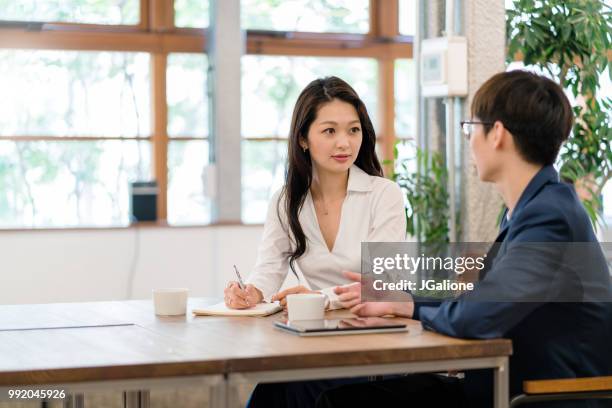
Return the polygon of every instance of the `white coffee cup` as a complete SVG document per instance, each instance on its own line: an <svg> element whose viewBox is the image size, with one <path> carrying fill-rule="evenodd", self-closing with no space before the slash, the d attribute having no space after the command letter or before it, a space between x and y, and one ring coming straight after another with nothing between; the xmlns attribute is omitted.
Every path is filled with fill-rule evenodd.
<svg viewBox="0 0 612 408"><path fill-rule="evenodd" d="M153 298L155 314L161 316L170 316L185 315L186 311L188 294L188 289L184 288L167 288L163 289L153 289Z"/></svg>
<svg viewBox="0 0 612 408"><path fill-rule="evenodd" d="M317 293L309 293L307 294L292 294L287 296L288 320L292 321L299 320L315 320L324 318L326 297L325 295Z"/></svg>

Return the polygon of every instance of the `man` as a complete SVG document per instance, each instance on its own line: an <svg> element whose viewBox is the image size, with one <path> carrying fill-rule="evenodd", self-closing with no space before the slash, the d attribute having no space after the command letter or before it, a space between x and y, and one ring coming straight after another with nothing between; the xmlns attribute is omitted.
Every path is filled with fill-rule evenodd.
<svg viewBox="0 0 612 408"><path fill-rule="evenodd" d="M523 380L567 378L612 375L612 304L601 300L611 300L610 276L588 217L572 187L561 182L553 165L562 144L570 134L573 119L571 107L561 88L551 80L525 71L511 71L494 75L477 91L471 106L472 121L462 123L480 180L494 183L507 207L497 239L498 247L491 266L483 275L473 292L450 301L434 304L411 299L400 303L371 302L361 303L358 286L336 288L344 305L360 316L394 315L420 319L425 329L460 338L510 338L513 343L513 354L510 359L510 395L520 394ZM489 370L467 371L464 380L430 374L409 376L382 381L340 386L327 390L319 397L317 407L349 406L357 401L361 405L369 403L387 406L419 406L418 402L449 403L445 406L492 407L492 376ZM555 248L555 243L590 243L588 277L571 277L557 269L538 263L538 252L532 257L525 256L525 250L536 247ZM596 401L555 402L545 406L610 406L612 400ZM567 300L589 298L592 283L597 287L597 301L568 302ZM505 295L510 301L494 301L495 294ZM359 274L347 273L354 280L359 280ZM572 281L580 287L568 286Z"/></svg>

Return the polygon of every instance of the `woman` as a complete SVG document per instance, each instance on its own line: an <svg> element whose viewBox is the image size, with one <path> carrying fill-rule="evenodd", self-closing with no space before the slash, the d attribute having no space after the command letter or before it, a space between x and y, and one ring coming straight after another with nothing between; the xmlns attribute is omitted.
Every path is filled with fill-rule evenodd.
<svg viewBox="0 0 612 408"><path fill-rule="evenodd" d="M341 274L342 270L360 270L362 241L401 241L405 239L406 224L402 193L397 184L384 178L375 151L376 135L364 104L353 89L337 76L314 80L301 92L294 109L288 144L288 165L284 187L273 196L269 208L256 264L243 290L237 282L230 282L225 290L225 304L232 308L246 308L263 301L279 301L285 306L287 294L319 292L328 296L331 309L337 306L333 287L350 282ZM302 284L278 293L290 268Z"/></svg>

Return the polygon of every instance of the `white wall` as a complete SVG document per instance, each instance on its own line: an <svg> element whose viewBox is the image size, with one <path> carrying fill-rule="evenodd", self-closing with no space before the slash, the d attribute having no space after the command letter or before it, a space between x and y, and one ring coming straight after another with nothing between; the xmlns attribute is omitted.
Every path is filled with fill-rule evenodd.
<svg viewBox="0 0 612 408"><path fill-rule="evenodd" d="M135 299L149 298L152 288L171 287L188 287L192 296L221 296L226 281L234 278L232 267L234 262L246 277L255 261L257 249L262 231L262 226L223 226L219 227L197 227L175 228L153 227L99 230L78 230L0 231L0 304L66 302L127 299L131 266L135 260L133 287L129 297ZM604 241L612 241L612 229L608 229L599 237Z"/></svg>
<svg viewBox="0 0 612 408"><path fill-rule="evenodd" d="M232 266L234 262L246 276L255 262L257 249L262 231L262 226L221 226L223 227L179 228L149 227L104 230L28 231L0 231L0 304L63 302L127 299L131 264L137 256L131 298L149 298L152 288L169 287L188 287L192 296L221 296L226 280L234 278Z"/></svg>

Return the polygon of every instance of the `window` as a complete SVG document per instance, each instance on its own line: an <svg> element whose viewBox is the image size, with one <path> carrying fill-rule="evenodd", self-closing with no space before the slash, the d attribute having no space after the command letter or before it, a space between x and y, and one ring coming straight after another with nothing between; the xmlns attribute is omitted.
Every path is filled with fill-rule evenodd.
<svg viewBox="0 0 612 408"><path fill-rule="evenodd" d="M174 0L174 10L175 26L179 27L204 28L209 26L209 2L206 0Z"/></svg>
<svg viewBox="0 0 612 408"><path fill-rule="evenodd" d="M11 0L0 0L0 20L9 21L61 22L94 24L115 25L134 25L140 22L140 9L139 0L109 0L97 1L75 0L21 0L17 1Z"/></svg>
<svg viewBox="0 0 612 408"><path fill-rule="evenodd" d="M377 65L375 60L363 58L351 58L347 59L331 58L269 56L244 56L242 60L242 117L242 134L247 137L287 137L294 105L300 92L308 83L317 78L333 75L337 76L348 82L356 91L364 102L375 127L377 127Z"/></svg>
<svg viewBox="0 0 612 408"><path fill-rule="evenodd" d="M159 182L158 217L172 225L210 224L212 203L208 195L209 133L208 60L205 54L209 22L209 0L154 1L150 0L28 0L16 2L0 0L0 34L6 38L0 51L0 108L4 114L0 116L0 228L99 227L129 225L129 182L155 180ZM380 139L377 148L382 159L390 159L388 147L397 133L401 137L411 137L410 98L405 75L410 75L411 40L397 36L398 13L382 10L397 0L241 0L241 26L248 30L246 54L242 59L242 221L251 223L263 221L271 194L283 184L288 129L295 100L305 85L317 77L336 75L350 82L365 102ZM36 30L18 28L27 22L42 23Z"/></svg>
<svg viewBox="0 0 612 408"><path fill-rule="evenodd" d="M168 223L172 225L199 224L206 224L210 222L211 203L205 189L206 185L205 168L209 161L208 145L208 101L206 97L207 81L206 73L208 68L207 57L203 54L174 53L169 55L167 65L168 135L170 139L168 149Z"/></svg>
<svg viewBox="0 0 612 408"><path fill-rule="evenodd" d="M207 81L206 73L208 68L207 55L201 54L172 53L168 56L167 69L168 134L171 138L178 137L193 137L206 138L208 134L208 101L206 97Z"/></svg>
<svg viewBox="0 0 612 408"><path fill-rule="evenodd" d="M281 1L271 0L241 0L242 14L242 26L247 29L282 31L325 32L358 33L367 33L369 29L369 0L285 0Z"/></svg>
<svg viewBox="0 0 612 408"><path fill-rule="evenodd" d="M0 207L0 227L39 226L77 226L124 225L128 223L128 180L150 179L150 146L148 140L139 139L150 133L149 98L149 55L142 53L10 50L0 50L0 88L4 94L0 104L3 114L0 118L0 135L13 138L0 141L0 181L2 193Z"/></svg>
<svg viewBox="0 0 612 408"><path fill-rule="evenodd" d="M243 141L242 146L242 221L246 223L261 223L265 220L269 201L273 193L283 186L284 175L287 152L287 142L283 140L273 140L271 141Z"/></svg>
<svg viewBox="0 0 612 408"><path fill-rule="evenodd" d="M414 36L417 30L417 17L416 12L417 0L399 0L399 30L400 34Z"/></svg>
<svg viewBox="0 0 612 408"><path fill-rule="evenodd" d="M206 192L206 184L205 169L208 162L208 140L191 140L189 141L171 141L169 145L168 156L168 223L172 225L195 225L206 224L210 222L211 201Z"/></svg>
<svg viewBox="0 0 612 408"><path fill-rule="evenodd" d="M0 140L0 228L43 227L128 225L128 180L150 179L150 146L148 142L129 140L61 141L38 141L18 142Z"/></svg>
<svg viewBox="0 0 612 408"><path fill-rule="evenodd" d="M416 152L416 123L417 95L417 88L416 69L414 60L410 59L396 59L395 64L395 132L399 142L396 146L397 150L397 160L396 165L407 159L415 158Z"/></svg>
<svg viewBox="0 0 612 408"><path fill-rule="evenodd" d="M416 70L414 61L410 59L398 59L395 63L395 131L398 138L405 139L415 138L416 132L417 87Z"/></svg>
<svg viewBox="0 0 612 408"><path fill-rule="evenodd" d="M0 136L115 136L132 137L150 134L149 89L150 76L149 69L150 63L149 56L143 53L90 52L85 51L0 50L0 86L3 96L0 100Z"/></svg>

